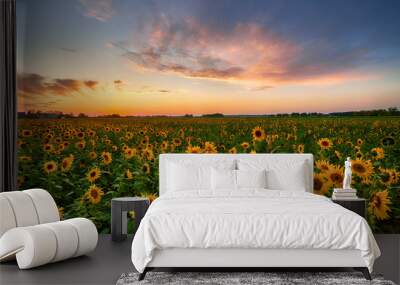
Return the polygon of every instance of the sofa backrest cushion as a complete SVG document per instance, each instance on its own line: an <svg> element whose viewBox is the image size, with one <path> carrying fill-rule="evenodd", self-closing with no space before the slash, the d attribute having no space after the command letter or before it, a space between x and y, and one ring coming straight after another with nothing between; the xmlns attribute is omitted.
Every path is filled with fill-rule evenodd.
<svg viewBox="0 0 400 285"><path fill-rule="evenodd" d="M46 223L59 221L60 219L58 209L54 200L48 192L42 189L31 189L29 190L4 192L0 193L0 237L11 228L29 226Z"/></svg>

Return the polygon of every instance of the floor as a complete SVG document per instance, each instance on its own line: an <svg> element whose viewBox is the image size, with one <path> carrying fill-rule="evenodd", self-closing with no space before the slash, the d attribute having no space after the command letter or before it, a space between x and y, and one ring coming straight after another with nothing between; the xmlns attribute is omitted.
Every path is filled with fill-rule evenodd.
<svg viewBox="0 0 400 285"><path fill-rule="evenodd" d="M121 274L125 272L130 272L135 271L130 259L130 249L132 237L128 237L126 241L117 243L111 241L110 235L100 235L97 249L92 253L88 255L28 270L19 270L15 262L4 263L0 265L0 285L35 284L115 284ZM400 235L375 235L376 239L382 252L382 257L377 260L375 264L375 271L384 275L386 279L392 280L396 283L400 283Z"/></svg>

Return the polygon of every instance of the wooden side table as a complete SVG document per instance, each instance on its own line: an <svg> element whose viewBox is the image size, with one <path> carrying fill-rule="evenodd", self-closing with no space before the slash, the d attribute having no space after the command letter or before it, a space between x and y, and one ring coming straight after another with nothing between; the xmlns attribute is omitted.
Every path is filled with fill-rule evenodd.
<svg viewBox="0 0 400 285"><path fill-rule="evenodd" d="M122 241L126 239L127 235L127 212L133 210L135 213L135 228L134 233L135 233L150 204L149 200L147 198L137 197L122 197L118 198L113 198L111 201L111 233L113 241Z"/></svg>
<svg viewBox="0 0 400 285"><path fill-rule="evenodd" d="M356 198L354 199L332 199L333 202L338 204L345 208L354 212L358 214L364 218L366 217L366 200L363 198Z"/></svg>

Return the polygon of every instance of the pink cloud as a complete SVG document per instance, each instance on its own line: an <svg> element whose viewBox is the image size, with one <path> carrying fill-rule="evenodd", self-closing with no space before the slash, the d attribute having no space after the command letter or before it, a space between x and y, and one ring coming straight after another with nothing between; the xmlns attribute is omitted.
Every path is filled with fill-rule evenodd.
<svg viewBox="0 0 400 285"><path fill-rule="evenodd" d="M94 18L98 20L103 22L107 21L111 19L115 13L115 11L112 4L113 0L80 0L80 2L84 9L84 15L87 17Z"/></svg>
<svg viewBox="0 0 400 285"><path fill-rule="evenodd" d="M250 81L260 86L275 85L284 82L318 82L319 77L324 82L341 82L362 76L347 70L347 63L362 58L365 51L355 50L348 53L348 59L334 58L320 62L307 52L304 46L274 34L266 28L254 23L239 23L229 30L223 31L210 28L206 25L199 23L193 18L187 18L178 23L162 14L140 38L136 38L131 46L119 43L111 43L111 46L118 47L124 51L123 55L135 64L140 69L174 73L189 77L208 78L226 80L233 80Z"/></svg>

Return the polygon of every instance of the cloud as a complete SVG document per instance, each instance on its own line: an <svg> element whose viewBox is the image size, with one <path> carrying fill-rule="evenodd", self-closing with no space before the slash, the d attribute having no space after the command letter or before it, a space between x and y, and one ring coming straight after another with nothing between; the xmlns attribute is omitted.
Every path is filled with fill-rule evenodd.
<svg viewBox="0 0 400 285"><path fill-rule="evenodd" d="M253 91L262 91L267 90L273 88L274 88L274 86L266 85L262 86L260 86L250 89Z"/></svg>
<svg viewBox="0 0 400 285"><path fill-rule="evenodd" d="M96 86L98 85L98 81L90 80L86 81L83 82L85 86L93 90L95 90Z"/></svg>
<svg viewBox="0 0 400 285"><path fill-rule="evenodd" d="M115 11L112 4L113 0L82 0L78 1L80 2L85 11L84 10L84 15L87 17L94 18L100 21L105 22L111 19L116 12Z"/></svg>
<svg viewBox="0 0 400 285"><path fill-rule="evenodd" d="M169 90L163 89L159 89L158 92L163 93L168 93L171 91Z"/></svg>
<svg viewBox="0 0 400 285"><path fill-rule="evenodd" d="M31 97L37 95L49 95L64 96L68 96L81 93L82 89L85 87L94 90L98 82L93 80L89 80L85 81L75 79L61 78L63 79L57 78L53 79L47 78L39 74L31 73L23 73L17 75L17 90L18 94L24 97Z"/></svg>
<svg viewBox="0 0 400 285"><path fill-rule="evenodd" d="M113 83L114 83L114 87L119 90L122 90L122 88L124 84L125 83L121 80L114 80Z"/></svg>
<svg viewBox="0 0 400 285"><path fill-rule="evenodd" d="M298 42L283 37L263 26L250 22L237 22L231 28L216 29L189 17L180 20L174 19L163 14L150 23L148 28L129 45L126 41L112 42L108 45L122 50L121 55L130 61L139 69L179 74L186 77L204 78L226 80L237 80L253 82L262 86L269 86L284 82L332 82L332 78L341 78L341 81L363 77L356 72L358 67L367 60L370 53L368 49L353 45L337 47L322 39L310 40L306 42Z"/></svg>

